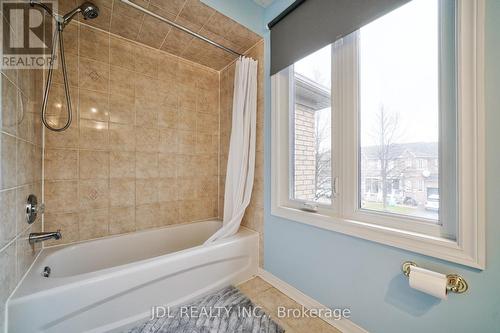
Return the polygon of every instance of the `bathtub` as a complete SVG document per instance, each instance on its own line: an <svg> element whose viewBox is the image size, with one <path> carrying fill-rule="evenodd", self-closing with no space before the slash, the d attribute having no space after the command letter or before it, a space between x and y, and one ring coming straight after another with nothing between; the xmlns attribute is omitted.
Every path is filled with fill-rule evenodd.
<svg viewBox="0 0 500 333"><path fill-rule="evenodd" d="M176 305L219 288L245 281L258 273L258 233L242 228L236 235L204 247L202 243L222 225L220 221L204 221L139 232L63 246L45 248L7 304L8 329L10 333L51 332L118 332L150 317L152 305ZM42 273L47 265L51 270L50 277L44 277Z"/></svg>

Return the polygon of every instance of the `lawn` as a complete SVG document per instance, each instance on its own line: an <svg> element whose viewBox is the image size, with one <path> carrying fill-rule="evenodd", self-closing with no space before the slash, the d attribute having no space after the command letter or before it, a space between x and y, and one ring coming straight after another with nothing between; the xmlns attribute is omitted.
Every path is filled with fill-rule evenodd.
<svg viewBox="0 0 500 333"><path fill-rule="evenodd" d="M390 213L408 215L418 215L421 210L416 207L402 206L397 205L393 206L388 205L385 211ZM382 203L374 202L365 202L362 208L365 209L379 211L384 211Z"/></svg>

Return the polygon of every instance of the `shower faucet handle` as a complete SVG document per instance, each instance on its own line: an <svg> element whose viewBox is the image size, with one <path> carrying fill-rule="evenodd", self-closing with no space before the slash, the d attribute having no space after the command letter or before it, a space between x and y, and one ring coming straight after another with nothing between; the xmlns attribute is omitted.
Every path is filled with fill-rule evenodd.
<svg viewBox="0 0 500 333"><path fill-rule="evenodd" d="M45 210L45 204L38 204L38 200L35 194L30 194L27 199L26 208L26 214L27 224L31 224L35 222L38 214L43 214Z"/></svg>

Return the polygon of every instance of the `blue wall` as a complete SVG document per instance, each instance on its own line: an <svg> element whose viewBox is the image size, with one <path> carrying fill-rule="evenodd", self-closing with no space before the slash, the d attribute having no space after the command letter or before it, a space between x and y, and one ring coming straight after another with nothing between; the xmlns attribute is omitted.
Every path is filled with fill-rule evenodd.
<svg viewBox="0 0 500 333"><path fill-rule="evenodd" d="M264 31L263 27L265 26L263 22L264 16L264 9L251 0L201 0L201 1L234 20L255 32L262 35Z"/></svg>
<svg viewBox="0 0 500 333"><path fill-rule="evenodd" d="M489 333L500 332L500 211L500 155L498 149L500 134L500 10L500 0L487 0L486 17L486 85L487 148L487 268L483 272L371 242L278 218L270 215L270 110L269 47L269 34L263 26L290 4L293 0L279 0L259 14L259 10L250 11L246 9L250 0L205 0L210 5L262 35L266 40L266 86L265 227L265 269L329 307L350 307L352 314L352 320L372 333L411 332L462 332ZM451 295L448 301L441 301L408 288L408 281L401 275L400 266L404 260L413 260L426 267L443 272L457 272L465 276L471 288L466 295Z"/></svg>

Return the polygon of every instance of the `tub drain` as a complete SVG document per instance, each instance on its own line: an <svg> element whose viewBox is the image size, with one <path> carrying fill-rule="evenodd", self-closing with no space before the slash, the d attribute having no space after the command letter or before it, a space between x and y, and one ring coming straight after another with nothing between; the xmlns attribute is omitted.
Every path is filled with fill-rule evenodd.
<svg viewBox="0 0 500 333"><path fill-rule="evenodd" d="M48 277L50 276L51 272L51 268L49 266L45 266L43 272L42 271L42 276L49 278Z"/></svg>

